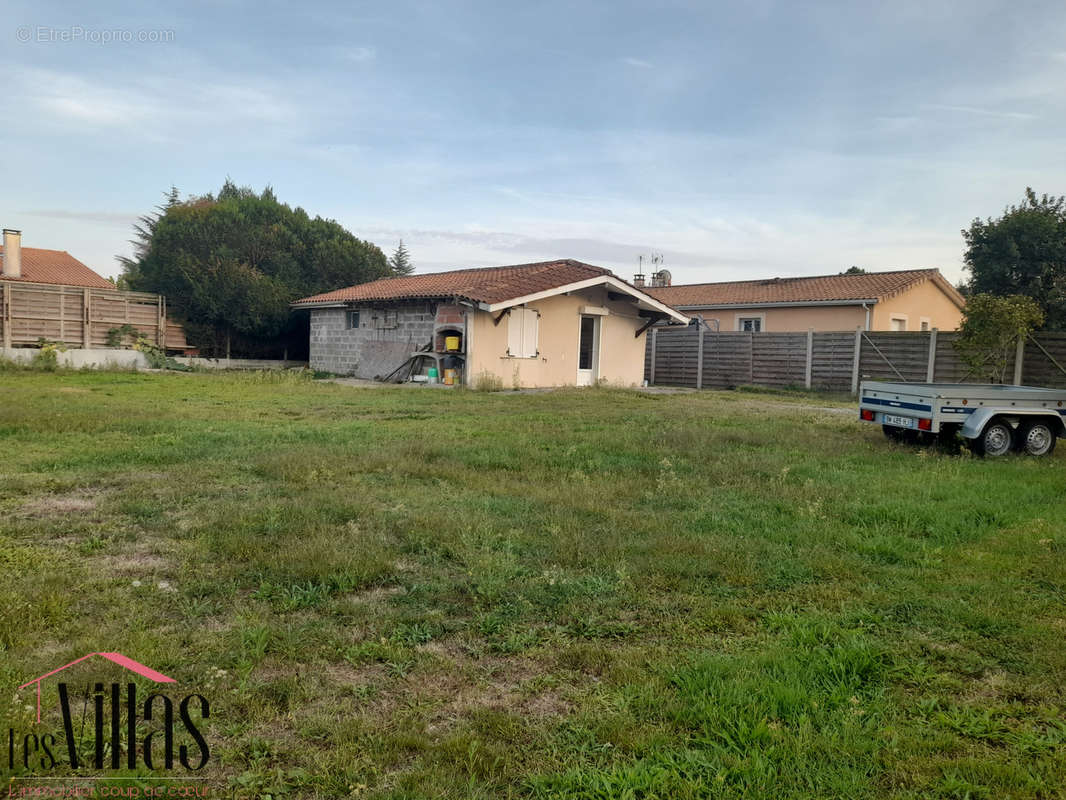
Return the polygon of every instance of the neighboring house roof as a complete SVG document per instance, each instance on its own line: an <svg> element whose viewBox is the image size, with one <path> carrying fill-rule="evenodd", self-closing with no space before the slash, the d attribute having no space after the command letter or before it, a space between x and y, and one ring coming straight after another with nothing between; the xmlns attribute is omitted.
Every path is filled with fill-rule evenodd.
<svg viewBox="0 0 1066 800"><path fill-rule="evenodd" d="M545 297L595 285L606 284L637 299L639 304L680 321L688 321L684 316L647 293L616 277L608 269L568 259L536 263L453 271L382 279L305 298L294 302L293 306L306 308L342 305L356 302L459 299L478 304L483 310L494 311Z"/></svg>
<svg viewBox="0 0 1066 800"><path fill-rule="evenodd" d="M875 273L770 279L761 280L681 285L666 287L648 288L647 292L661 301L678 308L711 308L721 306L800 305L856 304L864 302L876 303L902 293L923 282L931 280L961 309L965 304L965 299L935 268Z"/></svg>
<svg viewBox="0 0 1066 800"><path fill-rule="evenodd" d="M65 251L21 247L21 276L17 278L8 276L0 276L0 281L20 281L49 284L69 285L93 288L114 289L114 285ZM4 250L0 245L0 254Z"/></svg>

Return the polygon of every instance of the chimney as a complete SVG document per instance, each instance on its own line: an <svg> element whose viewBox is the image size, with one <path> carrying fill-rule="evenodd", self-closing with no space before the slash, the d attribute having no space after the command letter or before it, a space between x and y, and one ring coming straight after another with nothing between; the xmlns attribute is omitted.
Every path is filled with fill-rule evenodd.
<svg viewBox="0 0 1066 800"><path fill-rule="evenodd" d="M2 277L21 278L21 232L13 229L3 229L3 244Z"/></svg>
<svg viewBox="0 0 1066 800"><path fill-rule="evenodd" d="M633 281L633 285L638 288L644 288L645 284L645 275L639 273L634 276Z"/></svg>

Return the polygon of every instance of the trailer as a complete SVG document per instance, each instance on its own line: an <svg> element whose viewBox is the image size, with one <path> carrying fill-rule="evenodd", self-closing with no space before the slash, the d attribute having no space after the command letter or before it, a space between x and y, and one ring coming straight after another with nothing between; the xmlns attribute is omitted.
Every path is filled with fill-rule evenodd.
<svg viewBox="0 0 1066 800"><path fill-rule="evenodd" d="M881 425L886 436L895 440L914 441L954 440L959 434L975 454L982 456L1001 456L1014 450L1035 456L1046 456L1053 452L1058 438L1066 434L1066 390L1022 386L864 381L860 385L860 420Z"/></svg>

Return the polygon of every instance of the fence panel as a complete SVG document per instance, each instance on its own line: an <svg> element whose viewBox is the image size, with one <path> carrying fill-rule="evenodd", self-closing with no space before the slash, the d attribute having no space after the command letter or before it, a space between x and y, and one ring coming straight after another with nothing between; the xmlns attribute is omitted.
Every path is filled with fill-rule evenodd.
<svg viewBox="0 0 1066 800"><path fill-rule="evenodd" d="M759 333L752 335L752 354L751 383L758 385L775 387L796 386L804 386L806 377L807 333Z"/></svg>
<svg viewBox="0 0 1066 800"><path fill-rule="evenodd" d="M10 281L0 281L0 322L2 326L2 346L9 347L36 345L39 339L62 342L71 347L106 347L109 330L130 324L154 344L164 344L169 349L184 349L188 347L182 327L164 317L164 300L160 295L60 285Z"/></svg>
<svg viewBox="0 0 1066 800"><path fill-rule="evenodd" d="M697 378L699 331L695 326L674 329L660 329L657 334L657 350L655 356L655 383L669 385L696 387Z"/></svg>
<svg viewBox="0 0 1066 800"><path fill-rule="evenodd" d="M1036 341L1027 341L1023 356L1023 384L1056 388L1066 388L1066 375L1063 371L1066 367L1066 333L1041 333L1036 336Z"/></svg>
<svg viewBox="0 0 1066 800"><path fill-rule="evenodd" d="M927 375L928 356L931 334L926 332L868 332L863 343L860 364L860 377L864 380L902 381L909 382L925 382Z"/></svg>
<svg viewBox="0 0 1066 800"><path fill-rule="evenodd" d="M753 334L740 332L730 332L722 333L706 332L704 342L703 388L730 388L740 385L752 383L753 351Z"/></svg>
<svg viewBox="0 0 1066 800"><path fill-rule="evenodd" d="M706 388L731 388L745 383L771 387L804 386L807 367L807 333L753 333L704 331L702 386ZM859 380L926 382L932 332L868 332L861 337ZM679 329L660 328L654 338L649 334L646 349L645 376L651 383L695 387L697 383L697 363L699 348L699 330L693 326ZM852 332L815 332L812 337L810 372L812 389L850 392L854 365L856 333ZM1066 333L1040 333L1026 344L1023 355L1022 383L1066 389ZM942 383L982 382L986 377L972 373L954 350L955 332L937 332L933 380ZM1013 379L1015 354L1011 352L1004 377L1008 383Z"/></svg>
<svg viewBox="0 0 1066 800"><path fill-rule="evenodd" d="M812 358L812 388L827 391L850 391L855 343L855 332L816 332L813 337Z"/></svg>

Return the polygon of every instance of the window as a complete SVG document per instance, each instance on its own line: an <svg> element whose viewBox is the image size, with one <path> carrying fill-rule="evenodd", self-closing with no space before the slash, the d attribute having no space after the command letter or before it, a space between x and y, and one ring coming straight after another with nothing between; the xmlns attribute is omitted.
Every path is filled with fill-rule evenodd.
<svg viewBox="0 0 1066 800"><path fill-rule="evenodd" d="M930 322L929 318L922 317L920 323L920 330L923 332L930 332Z"/></svg>
<svg viewBox="0 0 1066 800"><path fill-rule="evenodd" d="M357 310L346 312L346 329L358 329L360 326L360 312Z"/></svg>
<svg viewBox="0 0 1066 800"><path fill-rule="evenodd" d="M890 318L890 331L903 332L907 330L907 318L904 316L894 316Z"/></svg>
<svg viewBox="0 0 1066 800"><path fill-rule="evenodd" d="M744 332L761 332L762 318L760 317L742 317L738 319L738 330Z"/></svg>
<svg viewBox="0 0 1066 800"><path fill-rule="evenodd" d="M508 315L508 356L520 358L536 358L538 354L538 332L539 314L535 309L523 308L512 308Z"/></svg>

